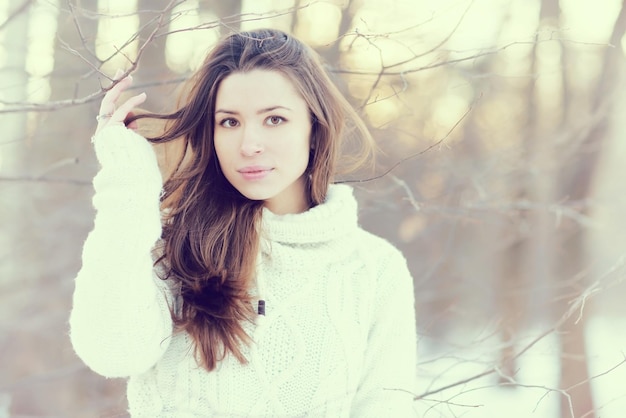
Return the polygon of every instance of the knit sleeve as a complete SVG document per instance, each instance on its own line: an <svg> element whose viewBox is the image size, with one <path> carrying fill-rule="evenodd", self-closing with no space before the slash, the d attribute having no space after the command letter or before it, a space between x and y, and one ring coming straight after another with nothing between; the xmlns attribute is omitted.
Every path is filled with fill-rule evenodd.
<svg viewBox="0 0 626 418"><path fill-rule="evenodd" d="M76 277L72 311L69 320L71 342L78 356L94 371L106 377L123 377L142 373L154 365L166 350L172 330L172 324L164 287L154 273L151 252L161 233L161 219L159 204L162 182L155 154L151 146L144 138L122 126L105 127L93 140L96 154L101 166L93 181L95 192L93 203L96 213L93 229L85 241L82 254L82 266Z"/></svg>
<svg viewBox="0 0 626 418"><path fill-rule="evenodd" d="M416 416L413 406L413 399L415 391L417 338L416 331L413 282L404 258L396 249L385 259L378 274L379 280L376 288L372 323L369 333L362 379L358 388L351 416L356 417L394 417L403 418Z"/></svg>

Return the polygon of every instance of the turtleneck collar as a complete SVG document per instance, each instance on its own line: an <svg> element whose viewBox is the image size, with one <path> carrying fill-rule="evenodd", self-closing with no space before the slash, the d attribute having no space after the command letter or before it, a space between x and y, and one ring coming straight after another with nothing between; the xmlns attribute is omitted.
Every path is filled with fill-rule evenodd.
<svg viewBox="0 0 626 418"><path fill-rule="evenodd" d="M263 208L262 219L262 234L268 241L292 244L311 244L331 241L354 230L358 226L357 203L354 197L352 188L346 185L329 185L329 187L325 202L300 214L276 215L267 208Z"/></svg>

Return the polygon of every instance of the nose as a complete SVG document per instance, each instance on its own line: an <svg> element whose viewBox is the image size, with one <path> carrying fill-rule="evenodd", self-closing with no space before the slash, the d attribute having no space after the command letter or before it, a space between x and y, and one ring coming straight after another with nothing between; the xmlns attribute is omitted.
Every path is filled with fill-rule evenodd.
<svg viewBox="0 0 626 418"><path fill-rule="evenodd" d="M243 137L241 143L240 151L242 155L249 157L263 152L262 138L262 134L258 130L253 127L246 127L243 131Z"/></svg>

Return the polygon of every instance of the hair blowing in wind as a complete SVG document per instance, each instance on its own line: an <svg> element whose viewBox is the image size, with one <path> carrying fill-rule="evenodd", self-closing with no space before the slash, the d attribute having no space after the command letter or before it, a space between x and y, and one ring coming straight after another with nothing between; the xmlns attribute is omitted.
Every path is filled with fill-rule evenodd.
<svg viewBox="0 0 626 418"><path fill-rule="evenodd" d="M220 169L214 142L216 96L221 82L232 73L245 73L257 69L278 71L289 79L306 102L311 114L311 151L305 176L307 197L311 208L323 202L329 186L338 172L338 161L355 169L371 155L372 140L360 118L331 81L314 51L294 38L278 30L261 30L230 35L217 44L189 82L191 87L182 100L182 107L170 114L146 114L134 116L130 119L151 118L169 120L164 134L148 139L155 144L181 139L184 150L178 165L165 183L161 206L166 209L162 238L157 251L162 278L173 282L181 304L175 310L172 306L172 317L178 330L188 332L195 344L195 354L200 364L208 370L213 370L218 362L230 353L243 363L247 361L242 352L242 345L251 343L244 327L245 322L254 320L255 314L249 292L255 273L255 262L262 233L260 226L263 201L248 200L230 184ZM348 135L359 139L361 145L349 155L341 154L342 144Z"/></svg>

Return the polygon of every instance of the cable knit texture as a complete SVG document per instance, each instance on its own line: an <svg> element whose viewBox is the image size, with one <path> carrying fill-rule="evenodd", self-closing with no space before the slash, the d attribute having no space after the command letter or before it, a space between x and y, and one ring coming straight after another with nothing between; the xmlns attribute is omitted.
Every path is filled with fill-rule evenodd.
<svg viewBox="0 0 626 418"><path fill-rule="evenodd" d="M261 294L266 303L266 315L245 327L254 342L243 350L249 363L241 364L230 355L211 373L199 367L192 355L192 342L186 333L174 333L167 302L178 303L163 281L156 277L150 254L161 233L159 198L162 182L153 150L145 139L121 126L107 127L93 139L101 168L94 179L96 222L83 247L83 265L77 276L73 308L70 318L71 339L76 352L93 371L108 377L128 377L127 396L132 417L414 417L412 402L416 365L416 340L413 283L402 254L390 244L358 227L357 204L348 186L331 185L326 202L304 213L279 216L264 208L262 219L263 248L258 258L257 277L258 289L251 289L251 294Z"/></svg>

